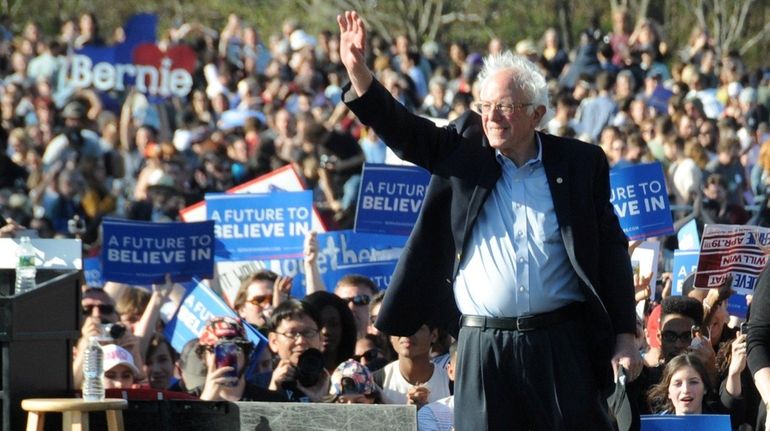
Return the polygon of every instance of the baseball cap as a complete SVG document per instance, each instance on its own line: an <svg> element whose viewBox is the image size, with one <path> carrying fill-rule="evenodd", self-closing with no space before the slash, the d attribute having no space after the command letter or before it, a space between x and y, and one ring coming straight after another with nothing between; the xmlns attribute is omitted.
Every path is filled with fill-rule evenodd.
<svg viewBox="0 0 770 431"><path fill-rule="evenodd" d="M78 102L71 102L64 106L61 117L65 119L80 119L85 118L86 110L82 103Z"/></svg>
<svg viewBox="0 0 770 431"><path fill-rule="evenodd" d="M378 392L371 373L365 366L354 360L348 359L337 367L331 376L331 381L330 394L337 396L348 394L356 394L369 395Z"/></svg>
<svg viewBox="0 0 770 431"><path fill-rule="evenodd" d="M219 340L230 340L240 342L249 343L243 324L240 318L225 316L211 318L208 322L199 338L199 345L204 346L214 346Z"/></svg>
<svg viewBox="0 0 770 431"><path fill-rule="evenodd" d="M115 344L110 344L103 346L103 368L105 372L119 365L124 365L131 370L135 378L139 378L141 374L134 362L132 354L122 347Z"/></svg>

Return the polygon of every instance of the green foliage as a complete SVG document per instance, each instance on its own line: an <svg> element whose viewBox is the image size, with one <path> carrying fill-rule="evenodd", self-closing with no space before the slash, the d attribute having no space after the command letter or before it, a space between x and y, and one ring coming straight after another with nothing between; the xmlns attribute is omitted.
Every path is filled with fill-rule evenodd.
<svg viewBox="0 0 770 431"><path fill-rule="evenodd" d="M8 15L15 31L20 33L26 21L35 20L41 24L46 34L57 34L62 20L75 17L85 11L95 12L100 24L102 36L109 40L114 28L122 24L128 16L139 11L159 13L161 33L171 26L183 22L199 22L218 31L222 29L229 14L237 13L245 23L255 25L265 40L271 34L280 32L281 23L287 18L292 17L300 21L307 31L314 33L323 30L336 30L335 15L346 9L358 9L367 20L379 20L383 25L369 25L374 30L384 34L386 40L398 33L407 32L420 42L430 39L431 31L425 24L422 13L439 7L444 19L435 34L435 39L443 43L462 39L475 49L483 49L492 36L499 37L510 48L518 41L528 37L537 43L547 27L563 28L559 19L560 6L564 6L570 20L572 41L576 39L580 31L589 27L594 16L599 17L600 28L605 32L611 30L610 17L611 0L311 0L84 0L1 0L2 12ZM685 45L696 22L688 6L690 0L651 0L647 14L661 20L670 45L676 49ZM769 21L768 0L757 0L745 25L745 30L736 47L740 47ZM743 54L748 63L753 66L764 65L762 56L770 46L766 36Z"/></svg>

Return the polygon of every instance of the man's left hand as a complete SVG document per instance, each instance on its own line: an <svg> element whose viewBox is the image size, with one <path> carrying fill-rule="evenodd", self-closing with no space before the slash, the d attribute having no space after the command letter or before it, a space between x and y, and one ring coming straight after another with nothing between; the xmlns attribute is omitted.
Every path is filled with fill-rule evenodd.
<svg viewBox="0 0 770 431"><path fill-rule="evenodd" d="M630 381L634 380L641 374L642 368L642 362L640 353L636 346L633 334L617 334L616 339L615 352L612 359L612 363L615 379L617 381L618 373L618 367L621 366L626 369Z"/></svg>

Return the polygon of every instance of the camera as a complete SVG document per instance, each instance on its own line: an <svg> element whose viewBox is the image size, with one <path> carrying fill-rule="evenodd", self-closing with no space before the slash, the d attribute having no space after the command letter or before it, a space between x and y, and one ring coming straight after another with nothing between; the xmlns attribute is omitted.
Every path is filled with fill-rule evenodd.
<svg viewBox="0 0 770 431"><path fill-rule="evenodd" d="M124 335L126 331L126 327L120 324L114 323L102 323L102 338L109 340L116 340L120 338Z"/></svg>
<svg viewBox="0 0 770 431"><path fill-rule="evenodd" d="M77 215L74 216L74 217L68 220L68 232L72 235L83 235L86 231L86 225L84 220Z"/></svg>
<svg viewBox="0 0 770 431"><path fill-rule="evenodd" d="M325 365L322 353L318 349L310 348L302 353L299 357L295 372L296 379L303 387L311 387L317 384L324 370Z"/></svg>

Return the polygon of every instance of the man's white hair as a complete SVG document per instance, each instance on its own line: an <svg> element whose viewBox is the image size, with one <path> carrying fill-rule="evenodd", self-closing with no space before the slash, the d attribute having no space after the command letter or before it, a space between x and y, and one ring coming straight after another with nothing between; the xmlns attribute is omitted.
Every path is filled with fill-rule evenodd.
<svg viewBox="0 0 770 431"><path fill-rule="evenodd" d="M500 71L510 71L514 74L513 82L523 93L526 100L516 102L533 104L528 109L528 113L532 113L534 107L542 106L547 109L539 124L543 129L554 116L554 112L549 100L548 89L545 78L537 66L525 57L514 54L508 50L499 54L493 54L484 58L484 65L478 77L482 90L490 78Z"/></svg>

